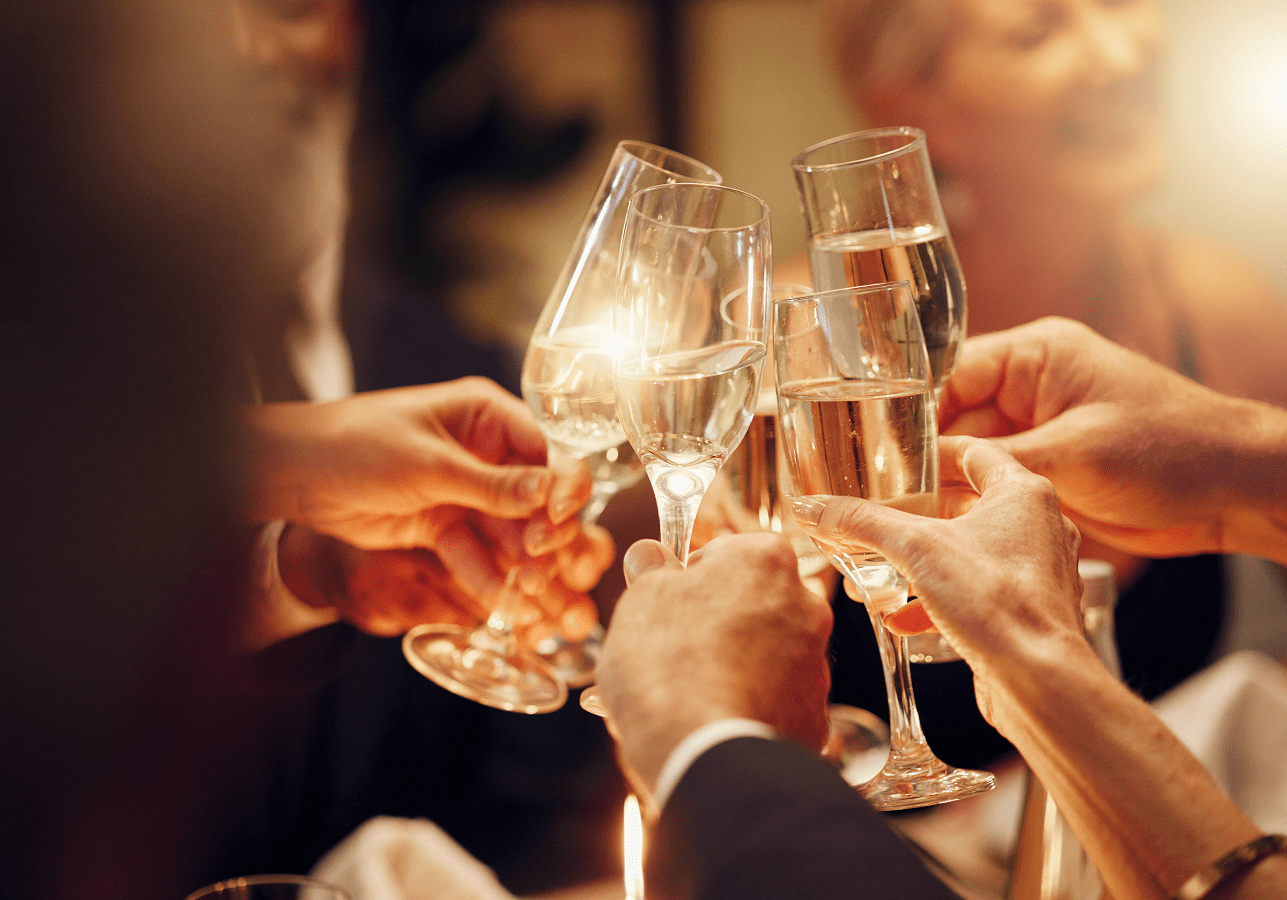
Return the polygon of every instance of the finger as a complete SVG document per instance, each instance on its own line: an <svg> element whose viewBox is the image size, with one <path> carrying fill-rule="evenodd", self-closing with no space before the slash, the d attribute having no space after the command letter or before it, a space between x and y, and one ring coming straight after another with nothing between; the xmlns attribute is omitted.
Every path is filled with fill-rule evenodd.
<svg viewBox="0 0 1287 900"><path fill-rule="evenodd" d="M550 514L543 509L535 513L528 522L523 531L522 540L523 550L532 555L540 555L553 552L573 542L582 533L580 523L575 517L558 523L552 521Z"/></svg>
<svg viewBox="0 0 1287 900"><path fill-rule="evenodd" d="M590 500L593 486L593 480L587 463L583 460L572 459L562 454L551 455L550 466L554 476L547 503L548 518L555 524L566 523Z"/></svg>
<svg viewBox="0 0 1287 900"><path fill-rule="evenodd" d="M650 571L662 568L682 568L676 557L659 542L645 539L638 541L627 550L623 562L623 567L628 585L638 578Z"/></svg>
<svg viewBox="0 0 1287 900"><path fill-rule="evenodd" d="M1004 479L1018 477L1026 477L1031 474L1001 445L1000 440L990 440L968 437L941 437L940 442L940 481L950 483L957 482L968 484L980 496L989 487Z"/></svg>
<svg viewBox="0 0 1287 900"><path fill-rule="evenodd" d="M484 462L458 445L443 442L441 452L435 455L434 464L436 471L434 496L428 497L426 505L442 503L459 505L501 518L525 518L544 506L548 499L554 476L547 468L523 465L495 465Z"/></svg>
<svg viewBox="0 0 1287 900"><path fill-rule="evenodd" d="M913 599L906 605L886 615L883 619L884 625L894 634L906 637L936 630L934 624L918 599Z"/></svg>
<svg viewBox="0 0 1287 900"><path fill-rule="evenodd" d="M491 550L486 547L475 532L464 522L458 522L446 528L440 537L435 549L444 566L460 586L481 605L485 614L490 608L486 605L489 599L495 597L505 582L508 566L502 567Z"/></svg>
<svg viewBox="0 0 1287 900"><path fill-rule="evenodd" d="M559 577L574 590L587 592L594 587L616 558L616 547L610 532L598 526L590 526L579 534L576 540L558 551L558 565Z"/></svg>
<svg viewBox="0 0 1287 900"><path fill-rule="evenodd" d="M851 552L877 551L896 564L902 561L907 553L917 550L926 523L938 521L873 502L852 497L821 495L796 497L792 502L792 513L817 541Z"/></svg>

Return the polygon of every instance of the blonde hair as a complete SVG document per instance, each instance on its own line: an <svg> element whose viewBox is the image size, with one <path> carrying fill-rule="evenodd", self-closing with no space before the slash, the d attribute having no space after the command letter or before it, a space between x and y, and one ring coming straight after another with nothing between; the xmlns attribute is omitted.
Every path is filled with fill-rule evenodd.
<svg viewBox="0 0 1287 900"><path fill-rule="evenodd" d="M954 13L947 0L822 0L822 15L833 60L847 87L865 88L876 82L895 80L927 81L934 76L941 50L954 23Z"/></svg>

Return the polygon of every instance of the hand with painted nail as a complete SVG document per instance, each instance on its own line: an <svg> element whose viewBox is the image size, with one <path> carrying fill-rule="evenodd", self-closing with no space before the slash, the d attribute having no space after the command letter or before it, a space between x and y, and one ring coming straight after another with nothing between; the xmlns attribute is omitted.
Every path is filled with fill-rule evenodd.
<svg viewBox="0 0 1287 900"><path fill-rule="evenodd" d="M598 689L627 768L636 785L649 796L664 760L682 739L701 725L727 718L749 718L768 724L783 737L818 751L827 737L826 700L829 683L826 649L833 619L828 603L805 588L798 574L796 556L786 540L772 533L720 537L691 555L686 569L656 541L638 541L624 556L629 586L614 610L597 671Z"/></svg>

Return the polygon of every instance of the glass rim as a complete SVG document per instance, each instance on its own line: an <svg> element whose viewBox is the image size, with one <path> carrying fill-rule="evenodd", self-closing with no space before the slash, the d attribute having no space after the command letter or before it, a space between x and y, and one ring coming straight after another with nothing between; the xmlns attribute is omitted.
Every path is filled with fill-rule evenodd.
<svg viewBox="0 0 1287 900"><path fill-rule="evenodd" d="M770 216L770 210L766 202L753 194L721 184L697 182L674 182L641 189L631 196L627 209L627 216L638 216L661 227L685 230L696 233L728 233L752 230L768 223ZM702 226L677 224L663 221L638 209L637 200L646 195L656 192L680 190L686 188L700 188L706 190L714 190L748 199L760 209L758 218L739 225L721 226Z"/></svg>
<svg viewBox="0 0 1287 900"><path fill-rule="evenodd" d="M259 874L261 875L242 876L225 879L198 889L190 893L184 900L201 900L201 898L217 896L227 891L243 887L271 884L290 884L326 890L345 900L350 900L351 896L348 891L337 885L309 876L289 874Z"/></svg>
<svg viewBox="0 0 1287 900"><path fill-rule="evenodd" d="M911 126L892 126L854 132L828 139L807 147L794 157L791 164L793 170L802 173L830 171L844 168L868 165L922 149L927 142L923 129ZM852 141L874 139L901 134L909 139L906 143L891 149L832 163L807 163L806 158L820 151Z"/></svg>
<svg viewBox="0 0 1287 900"><path fill-rule="evenodd" d="M912 291L910 280L903 279L897 281L881 282L865 285L858 285L817 291L790 297L777 298L772 301L774 307L790 304L801 304L846 295L865 294L902 289L906 291L910 300L915 304L915 295Z"/></svg>
<svg viewBox="0 0 1287 900"><path fill-rule="evenodd" d="M617 142L616 148L629 154L641 164L657 171L683 178L689 177L690 173L679 172L644 157L638 150L650 150L682 161L696 170L705 172L712 177L709 181L695 181L691 183L718 185L723 185L722 175L709 165L688 155L663 146L639 140L628 139Z"/></svg>

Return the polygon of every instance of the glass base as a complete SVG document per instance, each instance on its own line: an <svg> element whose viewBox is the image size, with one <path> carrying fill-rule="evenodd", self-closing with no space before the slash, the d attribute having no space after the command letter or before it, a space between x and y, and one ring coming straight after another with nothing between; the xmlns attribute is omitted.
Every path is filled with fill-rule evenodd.
<svg viewBox="0 0 1287 900"><path fill-rule="evenodd" d="M890 747L889 729L884 721L866 710L840 704L829 704L827 708L829 724L829 738L821 754L836 766L847 783L854 787L871 780L883 767L889 757Z"/></svg>
<svg viewBox="0 0 1287 900"><path fill-rule="evenodd" d="M417 671L449 691L471 700L503 710L533 714L551 712L560 708L567 702L567 687L550 665L534 653L510 641L497 641L486 630L447 625L425 624L409 630L403 638L404 655Z"/></svg>
<svg viewBox="0 0 1287 900"><path fill-rule="evenodd" d="M536 645L536 652L550 665L570 689L584 687L593 683L595 670L602 647L602 628L597 628L583 641L574 643L566 641L561 634L555 633Z"/></svg>
<svg viewBox="0 0 1287 900"><path fill-rule="evenodd" d="M885 811L909 809L947 803L992 790L996 785L995 777L990 773L951 767L932 756L921 764L899 764L892 760L870 781L860 785L856 789L875 809Z"/></svg>

